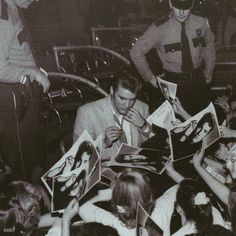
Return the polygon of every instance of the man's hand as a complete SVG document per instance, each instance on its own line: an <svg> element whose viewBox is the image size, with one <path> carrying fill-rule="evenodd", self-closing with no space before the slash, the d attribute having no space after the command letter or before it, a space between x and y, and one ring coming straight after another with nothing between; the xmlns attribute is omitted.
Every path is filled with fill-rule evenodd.
<svg viewBox="0 0 236 236"><path fill-rule="evenodd" d="M50 83L47 76L46 75L46 74L39 70L36 76L35 75L35 80L43 87L43 91L44 93L49 89Z"/></svg>
<svg viewBox="0 0 236 236"><path fill-rule="evenodd" d="M205 70L204 69L203 73L206 80L206 83L207 85L211 83L213 77L213 73Z"/></svg>
<svg viewBox="0 0 236 236"><path fill-rule="evenodd" d="M121 134L123 131L119 128L115 126L110 126L112 127L108 127L105 131L105 137L104 139L105 147L111 147L113 143L114 142L120 138Z"/></svg>
<svg viewBox="0 0 236 236"><path fill-rule="evenodd" d="M134 125L139 128L142 128L146 121L143 117L138 110L132 107L126 114L124 117L125 119Z"/></svg>

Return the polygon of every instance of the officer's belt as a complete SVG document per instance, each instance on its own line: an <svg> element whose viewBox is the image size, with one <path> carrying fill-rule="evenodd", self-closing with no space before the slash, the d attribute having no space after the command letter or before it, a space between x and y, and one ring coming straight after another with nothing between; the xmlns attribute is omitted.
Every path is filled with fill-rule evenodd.
<svg viewBox="0 0 236 236"><path fill-rule="evenodd" d="M201 71L202 73L202 67L199 67L195 69L190 72L182 72L178 73L176 72L172 72L165 70L164 71L165 76L169 77L167 76L169 76L173 77L171 76L176 77L187 77L195 75L200 73Z"/></svg>

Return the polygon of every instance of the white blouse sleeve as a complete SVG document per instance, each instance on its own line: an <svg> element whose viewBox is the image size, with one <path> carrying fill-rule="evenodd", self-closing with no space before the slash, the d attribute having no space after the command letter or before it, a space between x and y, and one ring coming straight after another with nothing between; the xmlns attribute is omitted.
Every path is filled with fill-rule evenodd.
<svg viewBox="0 0 236 236"><path fill-rule="evenodd" d="M118 231L119 235L126 235L135 236L135 229L128 229L118 218L108 211L94 205L95 202L102 201L110 200L112 195L112 190L110 189L106 189L108 190L100 190L98 195L85 203L80 207L79 212L80 217L86 222L96 222L113 227L114 228Z"/></svg>
<svg viewBox="0 0 236 236"><path fill-rule="evenodd" d="M151 215L151 217L156 224L163 230L164 236L169 236L170 234L170 224L175 205L176 195L179 185L175 185L169 189L160 197L156 200L155 207Z"/></svg>

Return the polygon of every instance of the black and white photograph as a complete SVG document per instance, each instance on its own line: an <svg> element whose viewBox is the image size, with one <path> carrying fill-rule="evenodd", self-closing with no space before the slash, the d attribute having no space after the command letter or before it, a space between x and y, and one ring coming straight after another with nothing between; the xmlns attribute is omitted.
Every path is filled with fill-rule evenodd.
<svg viewBox="0 0 236 236"><path fill-rule="evenodd" d="M166 81L158 77L157 80L158 85L161 92L164 97L167 101L172 104L172 102L176 99L177 85L177 84Z"/></svg>
<svg viewBox="0 0 236 236"><path fill-rule="evenodd" d="M143 230L144 222L136 226L137 204L141 205L149 215L148 225L154 226L151 219L159 226L165 236L173 235L230 236L236 235L236 166L235 162L236 114L236 0L0 0L0 235L43 236L117 236L158 235L153 231Z"/></svg>
<svg viewBox="0 0 236 236"><path fill-rule="evenodd" d="M173 128L170 132L172 152L173 157L173 161L175 161L191 156L203 147L206 149L209 146L218 139L220 138L220 134L218 122L215 110L212 102L208 107L180 125Z"/></svg>
<svg viewBox="0 0 236 236"><path fill-rule="evenodd" d="M64 174L53 177L52 186L53 186L52 207L52 212L62 212L67 206L72 199L76 198L78 202L93 186L101 180L101 164L99 158L95 163L90 159L85 162L79 167L72 171L68 172Z"/></svg>
<svg viewBox="0 0 236 236"><path fill-rule="evenodd" d="M164 170L164 164L169 158L170 152L169 154L169 149L167 150L163 149L145 148L137 148L129 146L125 145L127 144L122 144L117 154L108 162L107 161L107 166L112 167L117 167L136 168L150 171L157 174L161 174Z"/></svg>
<svg viewBox="0 0 236 236"><path fill-rule="evenodd" d="M85 130L77 141L65 155L56 163L42 176L42 180L45 185L49 191L50 192L52 193L52 181L54 177L61 175L70 173L75 170L78 172L78 170L82 170L90 168L97 162L99 158L95 144L90 137L86 131Z"/></svg>

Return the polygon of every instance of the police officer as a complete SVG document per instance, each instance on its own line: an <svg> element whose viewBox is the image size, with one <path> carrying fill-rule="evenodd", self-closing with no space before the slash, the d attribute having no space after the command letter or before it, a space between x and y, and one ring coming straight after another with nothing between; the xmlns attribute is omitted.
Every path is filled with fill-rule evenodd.
<svg viewBox="0 0 236 236"><path fill-rule="evenodd" d="M23 22L24 20L20 9L26 9L34 0L0 0L0 90L0 144L3 149L5 160L12 170L14 179L22 179L38 183L42 165L42 160L46 154L43 135L41 129L39 120L40 116L39 112L41 97L41 89L45 92L48 90L50 83L46 75L38 67L34 57L28 32Z"/></svg>
<svg viewBox="0 0 236 236"><path fill-rule="evenodd" d="M203 109L207 104L207 84L211 83L215 64L215 47L214 36L211 30L207 19L193 14L191 12L195 0L169 0L169 5L171 10L170 15L152 24L138 40L130 51L130 55L140 74L141 74L145 81L150 82L154 87L158 87L156 80L156 76L152 72L146 59L146 54L153 48L156 50L163 65L163 70L165 75L164 79L178 84L177 95L185 109L192 115Z"/></svg>

